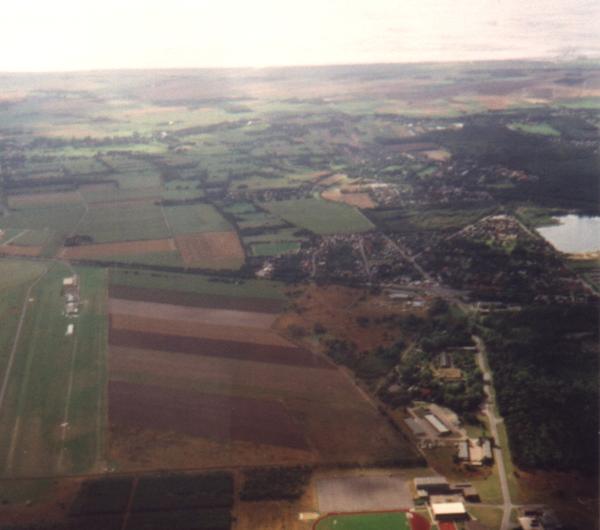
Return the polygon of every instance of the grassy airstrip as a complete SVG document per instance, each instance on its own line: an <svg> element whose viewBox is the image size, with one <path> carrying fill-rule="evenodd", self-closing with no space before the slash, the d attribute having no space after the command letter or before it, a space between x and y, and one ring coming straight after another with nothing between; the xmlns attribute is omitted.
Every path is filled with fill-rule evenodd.
<svg viewBox="0 0 600 530"><path fill-rule="evenodd" d="M81 280L81 310L78 319L68 319L64 314L64 299L61 294L63 278L72 274L71 268L59 263L53 263L32 289L10 376L5 398L0 409L0 458L5 476L33 476L90 472L95 467L103 450L104 422L104 397L106 330L107 326L105 305L106 287L106 272L98 269L85 269L77 270ZM65 336L68 322L74 323L75 331L72 336Z"/></svg>

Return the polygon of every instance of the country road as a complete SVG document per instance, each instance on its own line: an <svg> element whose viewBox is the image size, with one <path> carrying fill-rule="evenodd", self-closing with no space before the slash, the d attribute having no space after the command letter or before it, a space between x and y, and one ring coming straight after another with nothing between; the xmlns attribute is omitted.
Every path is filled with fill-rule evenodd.
<svg viewBox="0 0 600 530"><path fill-rule="evenodd" d="M479 366L484 376L484 380L489 383L485 385L486 400L482 410L487 417L490 427L490 431L495 441L494 452L494 458L497 466L503 501L503 516L501 526L501 530L509 530L511 527L510 521L511 511L518 506L513 504L510 495L503 452L497 445L499 440L498 429L498 424L504 421L501 417L496 416L494 395L491 389L493 386L493 376L487 365L485 345L481 338L473 335L473 339L476 344L478 352L477 359Z"/></svg>

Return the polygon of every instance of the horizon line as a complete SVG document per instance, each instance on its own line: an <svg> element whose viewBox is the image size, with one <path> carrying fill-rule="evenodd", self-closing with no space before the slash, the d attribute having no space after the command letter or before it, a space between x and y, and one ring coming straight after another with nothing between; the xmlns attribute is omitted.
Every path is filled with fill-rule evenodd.
<svg viewBox="0 0 600 530"><path fill-rule="evenodd" d="M491 63L527 62L542 63L600 63L600 52L597 56L586 55L567 57L559 55L553 56L526 56L510 58L490 58L446 60L384 61L362 62L318 63L277 64L258 66L184 66L170 67L166 66L146 67L113 67L107 68L40 70L0 70L0 75L88 74L92 73L162 71L233 70L241 71L246 70L266 70L304 68L324 68L347 67L385 66L420 65L440 65L445 64L449 65L464 64Z"/></svg>

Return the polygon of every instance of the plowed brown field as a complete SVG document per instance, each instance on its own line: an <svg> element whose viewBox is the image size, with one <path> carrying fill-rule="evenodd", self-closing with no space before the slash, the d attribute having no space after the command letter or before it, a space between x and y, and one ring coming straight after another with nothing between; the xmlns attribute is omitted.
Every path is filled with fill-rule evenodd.
<svg viewBox="0 0 600 530"><path fill-rule="evenodd" d="M125 330L156 333L175 336L204 338L208 339L237 341L252 344L261 344L292 348L296 346L273 331L231 326L222 326L175 320L158 318L118 314L112 314L111 319L111 330Z"/></svg>
<svg viewBox="0 0 600 530"><path fill-rule="evenodd" d="M211 438L219 440L240 440L308 450L308 446L300 430L282 404L277 402L230 396L205 394L188 390L134 384L120 381L110 381L109 386L109 416L111 425L129 427L133 426L164 431L174 431L196 436Z"/></svg>
<svg viewBox="0 0 600 530"><path fill-rule="evenodd" d="M203 307L188 307L176 305L134 301L130 300L109 299L109 313L137 316L159 316L164 319L218 325L266 329L270 328L277 317L275 314L207 308Z"/></svg>
<svg viewBox="0 0 600 530"><path fill-rule="evenodd" d="M176 243L184 262L185 266L212 269L235 269L240 267L243 263L245 256L244 252L236 232L230 231L228 232L207 232L195 234L179 235L175 237Z"/></svg>
<svg viewBox="0 0 600 530"><path fill-rule="evenodd" d="M44 247L38 246L20 246L14 245L8 244L10 245L0 245L0 255L15 256L20 256L35 257L40 255Z"/></svg>
<svg viewBox="0 0 600 530"><path fill-rule="evenodd" d="M176 250L174 239L160 239L158 240L128 241L124 242L94 244L71 247L63 247L58 256L69 259L93 259L99 257L112 256L137 255L146 253L163 252L171 252Z"/></svg>
<svg viewBox="0 0 600 530"><path fill-rule="evenodd" d="M123 285L109 285L109 297L118 299L151 302L194 307L204 307L218 309L225 309L266 313L277 313L281 311L285 304L284 300L269 298L248 297L244 296L236 297L211 294L203 294L173 290L142 288Z"/></svg>
<svg viewBox="0 0 600 530"><path fill-rule="evenodd" d="M333 369L336 368L323 358L296 346L286 347L261 344L254 344L230 340L217 340L202 338L177 336L115 329L111 328L109 334L109 343L115 346L162 351L169 351L197 355L224 357L246 361L261 362Z"/></svg>

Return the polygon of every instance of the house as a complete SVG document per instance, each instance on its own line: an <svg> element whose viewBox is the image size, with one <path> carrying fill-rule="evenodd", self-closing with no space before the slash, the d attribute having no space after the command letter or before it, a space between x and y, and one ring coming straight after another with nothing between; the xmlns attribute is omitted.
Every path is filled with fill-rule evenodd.
<svg viewBox="0 0 600 530"><path fill-rule="evenodd" d="M492 444L490 439L476 439L470 438L459 442L457 446L458 448L457 458L462 462L471 466L480 466L493 463L493 459Z"/></svg>

